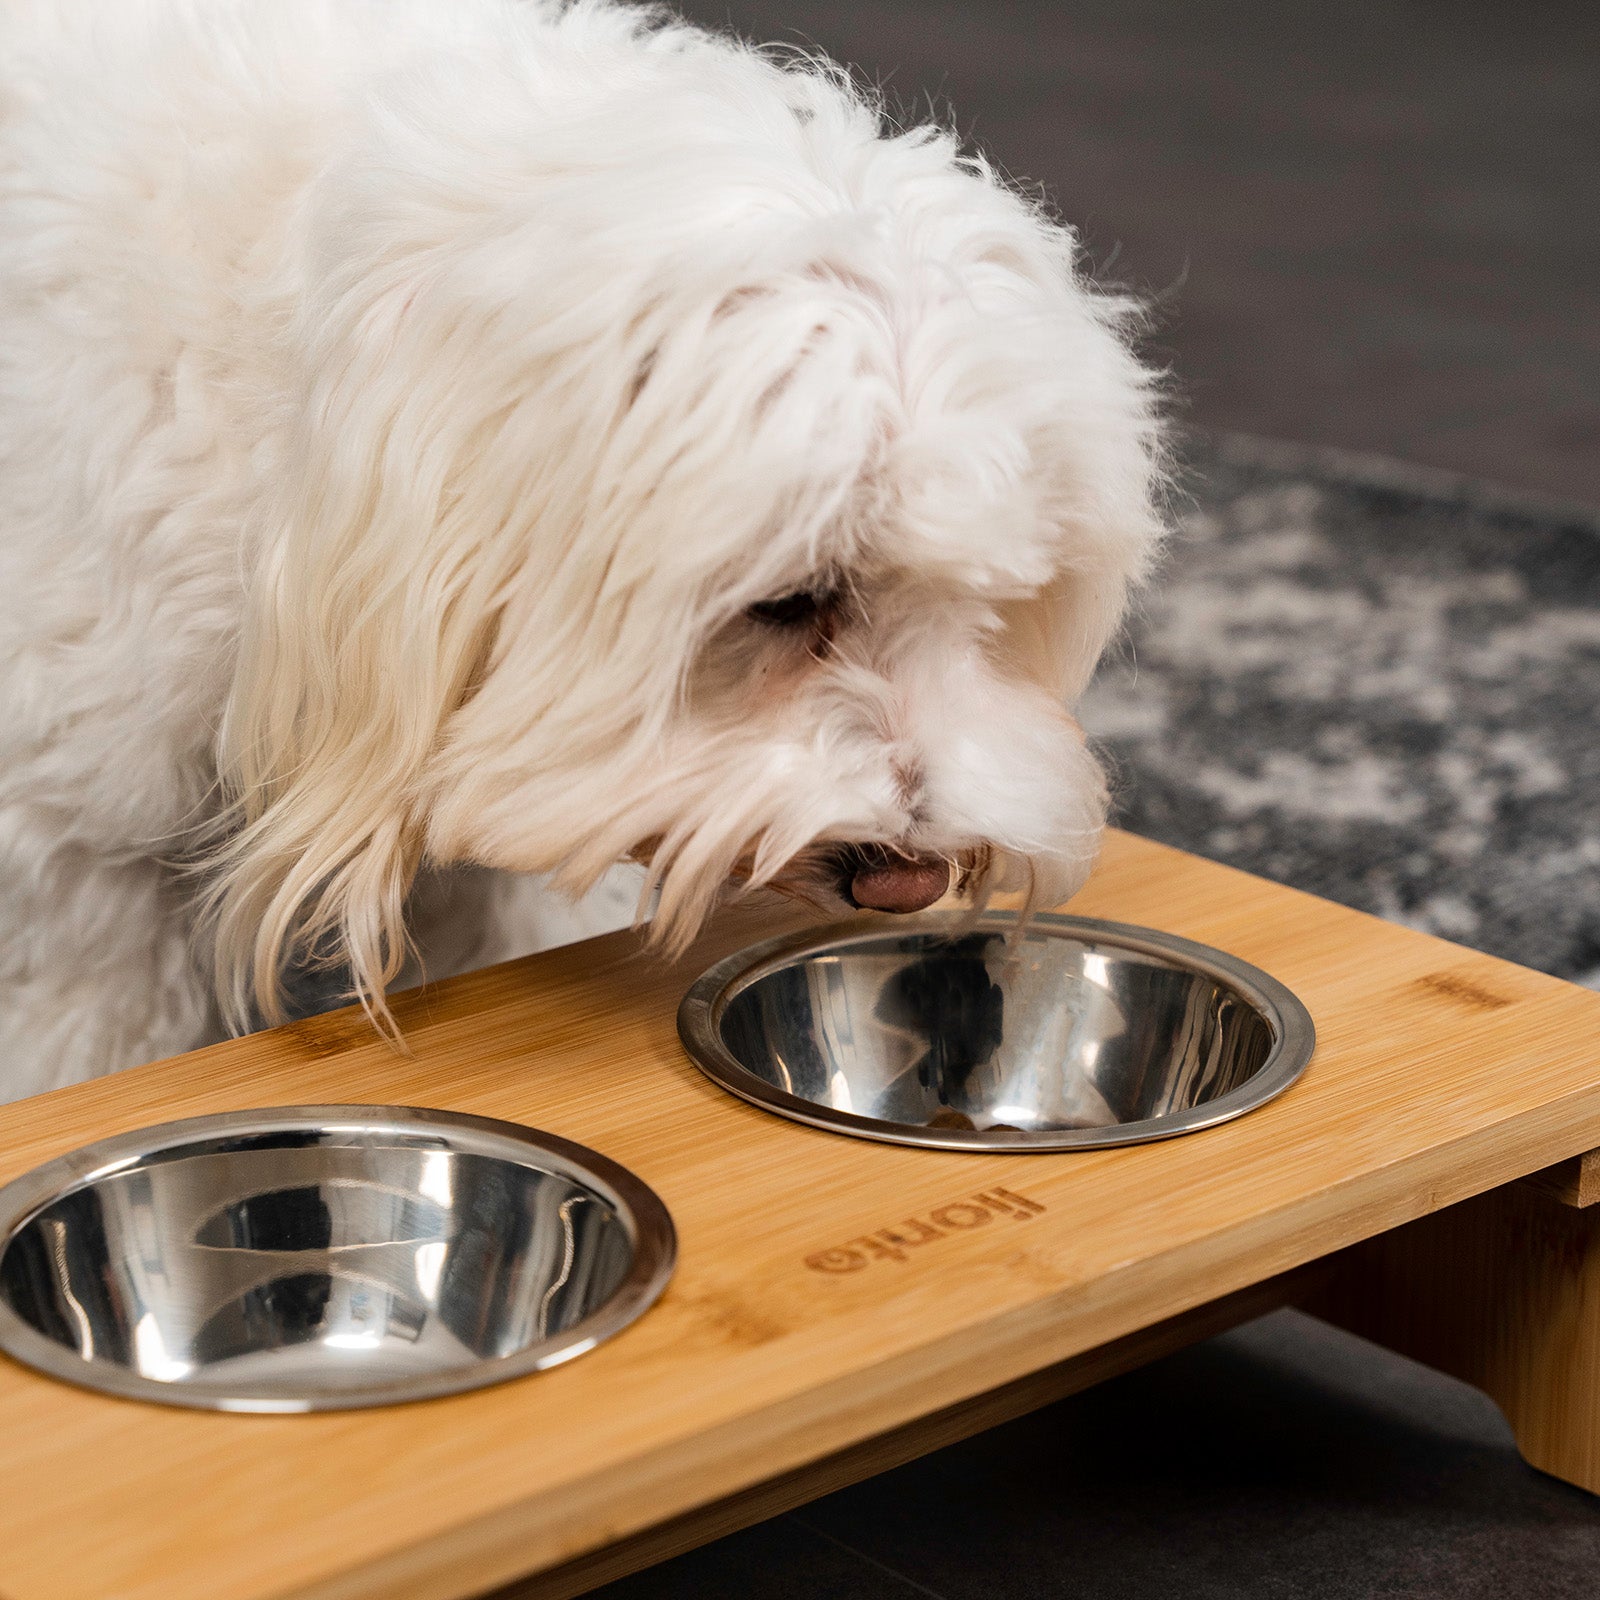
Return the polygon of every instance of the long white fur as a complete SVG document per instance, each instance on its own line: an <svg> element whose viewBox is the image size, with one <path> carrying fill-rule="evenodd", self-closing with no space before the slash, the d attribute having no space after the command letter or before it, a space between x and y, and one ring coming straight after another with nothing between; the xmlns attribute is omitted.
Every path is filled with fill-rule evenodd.
<svg viewBox="0 0 1600 1600"><path fill-rule="evenodd" d="M0 16L0 1099L189 1047L279 1008L285 959L345 961L377 1019L415 939L435 972L550 936L551 895L591 892L629 852L650 849L662 937L681 944L729 880L798 882L818 841L855 840L1011 863L1050 901L1079 883L1104 816L1103 783L1069 713L1160 538L1153 389L1126 342L1127 308L1082 280L1071 235L934 128L895 132L838 70L768 54L603 0L560 7L503 0L11 0ZM746 614L759 601L829 584L847 596L837 636L822 650ZM447 917L413 887L420 871L473 886Z"/></svg>

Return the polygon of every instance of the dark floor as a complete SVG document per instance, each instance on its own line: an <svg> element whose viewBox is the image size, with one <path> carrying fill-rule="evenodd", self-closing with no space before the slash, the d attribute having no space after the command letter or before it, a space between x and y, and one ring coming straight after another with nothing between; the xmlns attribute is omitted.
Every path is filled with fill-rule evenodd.
<svg viewBox="0 0 1600 1600"><path fill-rule="evenodd" d="M1164 348L1191 416L1203 426L1375 451L1600 504L1600 5L1494 0L840 0L678 0L677 10L760 38L810 42L856 67L921 119L932 102L1013 175L1042 183L1111 276L1162 299Z"/></svg>
<svg viewBox="0 0 1600 1600"><path fill-rule="evenodd" d="M1519 1466L1503 1418L1479 1392L1287 1311L599 1591L608 1600L1081 1600L1591 1600L1600 1592L1600 1506L1586 1494Z"/></svg>
<svg viewBox="0 0 1600 1600"><path fill-rule="evenodd" d="M1161 346L1195 424L1373 451L1600 505L1600 6L1446 0L1166 0L680 0L679 10L762 37L808 41L857 66L903 104L954 106L960 125L1014 174L1043 182L1111 275L1162 299ZM1591 1600L1600 1595L1600 1502L1522 1467L1499 1413L1475 1391L1286 1312L602 1591L608 1600L1207 1600Z"/></svg>

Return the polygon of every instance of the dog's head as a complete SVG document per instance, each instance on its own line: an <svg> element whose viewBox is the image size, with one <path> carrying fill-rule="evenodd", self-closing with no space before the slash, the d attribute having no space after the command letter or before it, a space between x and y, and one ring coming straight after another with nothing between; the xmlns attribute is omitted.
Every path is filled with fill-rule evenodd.
<svg viewBox="0 0 1600 1600"><path fill-rule="evenodd" d="M681 945L729 882L773 885L821 904L916 909L956 884L1022 883L1050 903L1082 880L1104 816L1103 781L1070 712L1158 539L1151 387L1124 341L1124 308L1081 282L1067 233L931 132L884 137L874 113L840 80L700 41L667 61L659 113L623 139L606 107L559 182L530 160L522 189L500 169L451 175L476 212L431 168L440 216L410 195L402 207L360 159L330 177L341 243L290 324L304 384L261 539L222 756L236 804L218 878L221 967L234 999L273 1012L278 964L294 944L351 961L365 995L378 1000L403 951L403 896L420 864L466 861L551 875L576 894L626 856L648 859L659 936Z"/></svg>

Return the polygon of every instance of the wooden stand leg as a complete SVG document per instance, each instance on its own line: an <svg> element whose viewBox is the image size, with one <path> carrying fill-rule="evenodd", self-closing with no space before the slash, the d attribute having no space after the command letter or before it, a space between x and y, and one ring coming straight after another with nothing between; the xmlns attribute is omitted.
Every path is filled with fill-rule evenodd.
<svg viewBox="0 0 1600 1600"><path fill-rule="evenodd" d="M1318 1315L1481 1388L1502 1407L1528 1463L1593 1493L1600 1493L1600 1212L1579 1163L1564 1163L1562 1168L1483 1194L1340 1253L1326 1282L1304 1305ZM1581 1163L1600 1163L1594 1154Z"/></svg>

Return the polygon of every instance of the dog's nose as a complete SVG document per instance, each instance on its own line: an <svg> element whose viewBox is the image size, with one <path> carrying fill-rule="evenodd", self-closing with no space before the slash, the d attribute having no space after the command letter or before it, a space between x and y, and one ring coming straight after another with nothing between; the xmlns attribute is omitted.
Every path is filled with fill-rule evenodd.
<svg viewBox="0 0 1600 1600"><path fill-rule="evenodd" d="M845 853L843 876L847 898L858 908L900 913L914 912L930 906L945 893L949 885L949 864L941 858L906 854L880 846L852 846Z"/></svg>

